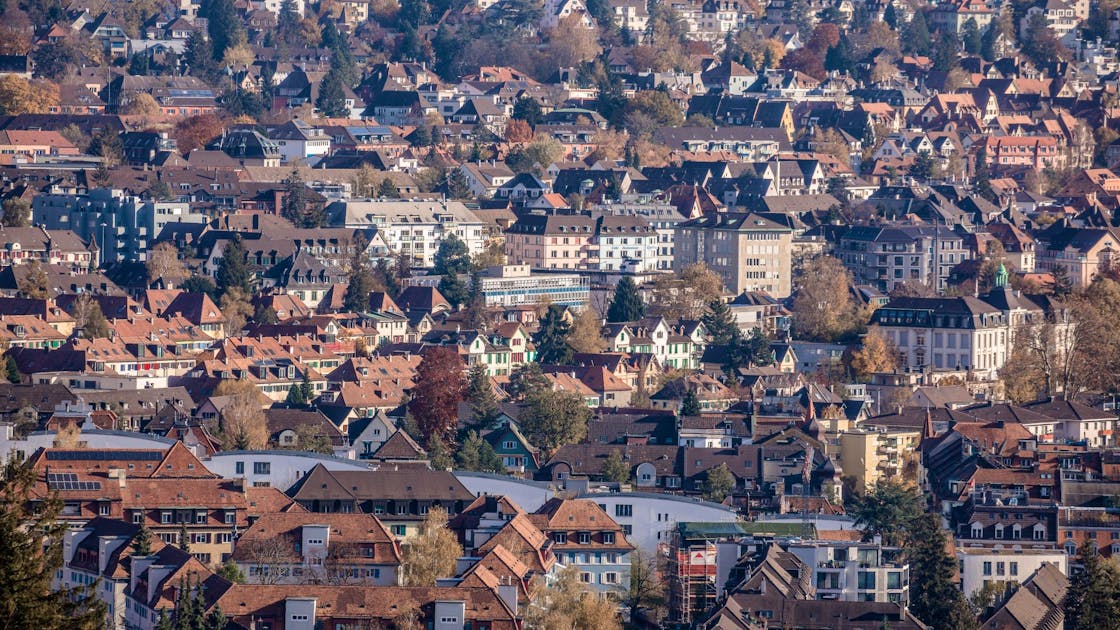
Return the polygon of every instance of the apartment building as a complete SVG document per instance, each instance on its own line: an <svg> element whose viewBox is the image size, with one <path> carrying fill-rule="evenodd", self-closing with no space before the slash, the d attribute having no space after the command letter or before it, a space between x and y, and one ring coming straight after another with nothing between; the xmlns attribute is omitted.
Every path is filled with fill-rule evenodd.
<svg viewBox="0 0 1120 630"><path fill-rule="evenodd" d="M957 556L961 590L967 598L987 584L1004 583L1009 587L1022 582L1047 563L1057 566L1063 574L1068 574L1068 559L1066 554L1059 550L1029 549L999 549L957 548Z"/></svg>
<svg viewBox="0 0 1120 630"><path fill-rule="evenodd" d="M858 490L872 487L881 479L896 479L903 475L908 453L914 453L922 437L921 431L916 429L882 428L858 428L840 433L840 463L845 475L854 478L854 487Z"/></svg>
<svg viewBox="0 0 1120 630"><path fill-rule="evenodd" d="M141 262L146 260L151 241L160 234L166 224L175 222L204 223L208 218L192 210L187 202L160 202L129 195L118 189L93 189L85 194L42 194L33 198L32 222L48 230L70 230L86 243L96 243L101 255L97 263L122 261Z"/></svg>
<svg viewBox="0 0 1120 630"><path fill-rule="evenodd" d="M909 600L909 564L894 561L889 558L900 556L899 550L888 550L875 543L854 543L823 541L815 541L807 543L791 543L786 550L800 558L811 572L811 580L816 589L817 599L827 600L891 602L907 605Z"/></svg>
<svg viewBox="0 0 1120 630"><path fill-rule="evenodd" d="M630 566L630 554L635 548L626 538L621 527L599 505L590 500L553 498L548 501L529 518L552 542L551 548L558 562L566 566L575 566L580 572L581 581L600 592L609 593L628 583Z"/></svg>
<svg viewBox="0 0 1120 630"><path fill-rule="evenodd" d="M487 225L459 201L428 201L353 199L334 202L328 206L327 211L335 225L343 225L348 228L376 228L394 254L402 254L418 267L432 267L440 244L444 239L453 234L465 243L471 255L481 253L488 244Z"/></svg>
<svg viewBox="0 0 1120 630"><path fill-rule="evenodd" d="M762 291L778 299L789 297L792 290L792 230L788 227L754 213L729 213L712 214L678 224L676 229L674 269L681 269L693 263L703 262L722 277L726 289L735 293L747 291Z"/></svg>
<svg viewBox="0 0 1120 630"><path fill-rule="evenodd" d="M529 265L523 264L490 267L480 274L481 292L487 306L500 306L507 307L523 305L536 305L545 302L582 309L589 303L590 291L588 279L578 274L550 273L533 273Z"/></svg>
<svg viewBox="0 0 1120 630"><path fill-rule="evenodd" d="M866 284L885 292L893 291L901 283L928 285L939 292L946 288L951 270L958 264L971 258L963 236L946 227L912 226L854 226L841 236L837 256L852 273L856 284Z"/></svg>
<svg viewBox="0 0 1120 630"><path fill-rule="evenodd" d="M658 270L662 245L659 230L643 217L635 214L604 214L594 217L585 214L563 215L533 215L522 217L506 231L506 253L510 263L529 266L536 269L566 269L637 274L649 273Z"/></svg>
<svg viewBox="0 0 1120 630"><path fill-rule="evenodd" d="M662 271L671 270L674 254L674 242L676 225L685 219L677 208L664 199L648 195L623 195L619 201L609 201L590 207L592 217L603 215L630 216L642 216L657 232L658 236L655 269Z"/></svg>
<svg viewBox="0 0 1120 630"><path fill-rule="evenodd" d="M301 584L318 583L381 586L398 584L401 555L399 544L387 528L375 515L356 513L331 513L288 512L264 514L241 535L231 560L244 572L251 584Z"/></svg>

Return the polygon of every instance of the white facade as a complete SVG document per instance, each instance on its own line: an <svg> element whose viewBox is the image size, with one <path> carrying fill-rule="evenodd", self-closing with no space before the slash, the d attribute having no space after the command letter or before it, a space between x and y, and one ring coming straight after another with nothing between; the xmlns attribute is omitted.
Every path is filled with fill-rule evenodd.
<svg viewBox="0 0 1120 630"><path fill-rule="evenodd" d="M223 451L214 454L202 462L208 469L224 478L244 478L247 487L272 487L286 490L318 464L322 464L327 470L369 470L367 462L299 451L269 451Z"/></svg>
<svg viewBox="0 0 1120 630"><path fill-rule="evenodd" d="M883 550L880 545L865 543L844 543L816 541L811 543L791 544L787 550L800 558L812 571L812 582L816 589L818 598L845 601L866 601L908 603L909 565L883 562Z"/></svg>
<svg viewBox="0 0 1120 630"><path fill-rule="evenodd" d="M434 257L443 239L453 234L465 243L472 256L485 250L488 240L486 224L459 201L416 201L394 200L354 199L333 203L327 212L341 218L345 227L359 229L376 227L393 251L409 257L415 266L430 267L434 265Z"/></svg>
<svg viewBox="0 0 1120 630"><path fill-rule="evenodd" d="M1020 583L1037 571L1045 563L1055 564L1064 574L1068 575L1068 557L1062 550L1014 549L958 548L957 553L958 567L961 578L961 589L967 599L988 582Z"/></svg>

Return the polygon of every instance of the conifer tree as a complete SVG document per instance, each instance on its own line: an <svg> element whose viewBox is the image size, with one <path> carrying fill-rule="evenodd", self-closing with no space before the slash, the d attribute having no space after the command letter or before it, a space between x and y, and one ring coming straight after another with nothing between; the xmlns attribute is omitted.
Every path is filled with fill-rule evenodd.
<svg viewBox="0 0 1120 630"><path fill-rule="evenodd" d="M322 227L325 217L322 205L310 198L311 191L307 188L298 170L293 169L285 183L285 193L282 205L281 214L297 227L308 228Z"/></svg>
<svg viewBox="0 0 1120 630"><path fill-rule="evenodd" d="M239 289L245 294L251 294L251 274L247 261L247 254L239 234L232 240L228 242L219 263L216 275L216 285L219 295L224 295L231 289Z"/></svg>
<svg viewBox="0 0 1120 630"><path fill-rule="evenodd" d="M627 276L622 278L616 286L614 295L607 312L607 322L613 323L637 321L644 316L645 308L636 285L632 278Z"/></svg>
<svg viewBox="0 0 1120 630"><path fill-rule="evenodd" d="M69 589L53 589L52 584L55 574L63 565L63 541L68 525L57 520L64 504L56 495L41 499L36 496L36 509L32 509L32 491L36 477L33 470L13 456L0 470L0 555L0 628L98 630L104 626L107 610L95 591L99 584Z"/></svg>
<svg viewBox="0 0 1120 630"><path fill-rule="evenodd" d="M364 253L367 246L365 239L359 236L355 244L355 252L350 261L347 288L344 299L344 305L347 310L354 313L363 313L369 311L370 305L370 293L376 290L375 273Z"/></svg>
<svg viewBox="0 0 1120 630"><path fill-rule="evenodd" d="M468 303L470 291L466 284L458 274L450 273L442 277L437 286L439 293L455 308Z"/></svg>
<svg viewBox="0 0 1120 630"><path fill-rule="evenodd" d="M140 528L135 535L132 542L132 547L134 555L139 556L145 556L151 554L151 539L152 535L150 530L143 521Z"/></svg>
<svg viewBox="0 0 1120 630"><path fill-rule="evenodd" d="M183 551L190 554L190 536L185 521L180 523L180 526L178 538L178 547Z"/></svg>
<svg viewBox="0 0 1120 630"><path fill-rule="evenodd" d="M286 397L286 402L289 406L300 407L306 406L307 402L303 395L303 389L298 385L293 383L290 387Z"/></svg>
<svg viewBox="0 0 1120 630"><path fill-rule="evenodd" d="M741 336L741 332L730 311L728 304L721 299L715 299L710 302L701 320L714 345L728 345Z"/></svg>
<svg viewBox="0 0 1120 630"><path fill-rule="evenodd" d="M1083 569L1072 575L1064 603L1065 619L1065 627L1071 630L1091 630L1115 627L1116 620L1120 620L1120 574L1114 564L1102 560L1095 549L1086 542L1080 548L1076 559Z"/></svg>
<svg viewBox="0 0 1120 630"><path fill-rule="evenodd" d="M572 350L567 342L567 338L570 326L564 318L564 307L554 304L549 306L543 317L539 320L539 329L534 339L537 349L537 358L540 363L564 365L571 360Z"/></svg>
<svg viewBox="0 0 1120 630"><path fill-rule="evenodd" d="M18 366L14 358L11 354L5 354L4 363L5 361L5 376L10 383L19 383L22 381L22 377L19 371Z"/></svg>
<svg viewBox="0 0 1120 630"><path fill-rule="evenodd" d="M698 397L695 391L690 388L683 398L680 413L681 416L694 416L699 415L702 411L701 405Z"/></svg>
<svg viewBox="0 0 1120 630"><path fill-rule="evenodd" d="M466 399L470 406L471 412L471 426L481 428L486 428L496 419L500 409L488 374L486 365L482 363L477 363L468 370Z"/></svg>
<svg viewBox="0 0 1120 630"><path fill-rule="evenodd" d="M935 630L962 630L971 626L976 627L976 621L967 610L963 595L955 584L956 560L946 552L947 537L941 527L939 515L926 513L911 521L908 536L907 553L910 564L910 610L919 619Z"/></svg>
<svg viewBox="0 0 1120 630"><path fill-rule="evenodd" d="M507 472L503 462L490 443L484 439L475 431L470 431L456 453L457 469L482 472L501 473Z"/></svg>
<svg viewBox="0 0 1120 630"><path fill-rule="evenodd" d="M330 118L340 118L349 116L349 109L346 103L346 94L342 79L336 69L331 69L324 77L320 84L319 94L314 104L322 116Z"/></svg>
<svg viewBox="0 0 1120 630"><path fill-rule="evenodd" d="M469 247L459 238L455 234L450 234L441 241L436 253L432 270L432 275L465 274L471 272L471 265Z"/></svg>
<svg viewBox="0 0 1120 630"><path fill-rule="evenodd" d="M609 454L604 463L603 470L603 477L608 481L619 483L624 483L629 481L631 477L631 471L624 461L618 449L615 449Z"/></svg>

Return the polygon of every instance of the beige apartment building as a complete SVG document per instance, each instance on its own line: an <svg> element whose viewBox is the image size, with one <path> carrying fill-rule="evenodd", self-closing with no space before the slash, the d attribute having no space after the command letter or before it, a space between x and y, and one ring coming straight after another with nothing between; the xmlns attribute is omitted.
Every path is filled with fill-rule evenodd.
<svg viewBox="0 0 1120 630"><path fill-rule="evenodd" d="M727 290L737 294L747 291L763 291L775 298L787 298L792 292L792 229L754 213L714 213L676 225L675 238L676 257L674 261L674 270L702 261L722 277Z"/></svg>
<svg viewBox="0 0 1120 630"><path fill-rule="evenodd" d="M506 252L508 263L512 265L527 265L534 269L557 269L588 270L597 262L597 252L592 252L596 234L596 220L586 215L530 215L521 218L506 231Z"/></svg>
<svg viewBox="0 0 1120 630"><path fill-rule="evenodd" d="M909 454L915 453L921 438L921 430L897 429L873 430L856 429L840 434L840 461L844 476L853 478L855 489L860 492L875 485L880 479L897 478L904 475L904 470Z"/></svg>

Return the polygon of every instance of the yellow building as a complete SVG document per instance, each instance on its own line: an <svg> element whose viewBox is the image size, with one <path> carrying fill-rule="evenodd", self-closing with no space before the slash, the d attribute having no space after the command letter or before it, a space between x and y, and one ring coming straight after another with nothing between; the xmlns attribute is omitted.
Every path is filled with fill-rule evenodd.
<svg viewBox="0 0 1120 630"><path fill-rule="evenodd" d="M879 431L859 429L854 429L840 434L840 455L841 467L845 475L854 480L854 487L857 493L875 485L880 479L902 477L916 479L916 467L907 465L916 462L918 445L921 439L921 432L917 430L887 430Z"/></svg>

